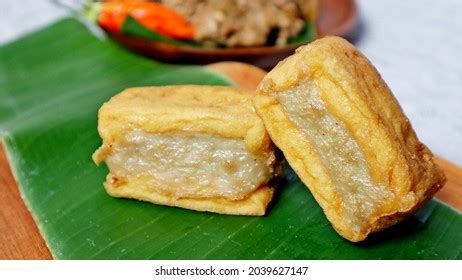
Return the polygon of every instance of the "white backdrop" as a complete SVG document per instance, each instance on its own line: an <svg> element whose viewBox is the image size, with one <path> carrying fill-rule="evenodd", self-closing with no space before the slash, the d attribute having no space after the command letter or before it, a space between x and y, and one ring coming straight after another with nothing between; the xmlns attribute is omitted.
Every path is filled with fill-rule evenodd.
<svg viewBox="0 0 462 280"><path fill-rule="evenodd" d="M376 66L399 100L414 126L420 139L425 143L437 154L462 165L462 33L461 0L406 0L358 0L361 16L364 26L364 31L357 44ZM46 0L0 0L0 45L50 23L65 15L66 13Z"/></svg>

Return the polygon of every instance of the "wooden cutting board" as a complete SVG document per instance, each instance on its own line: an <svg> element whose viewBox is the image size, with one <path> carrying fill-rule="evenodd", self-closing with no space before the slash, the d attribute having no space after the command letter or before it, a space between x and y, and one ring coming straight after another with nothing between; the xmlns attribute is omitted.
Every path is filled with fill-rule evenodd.
<svg viewBox="0 0 462 280"><path fill-rule="evenodd" d="M31 215L21 197L16 183L8 163L3 147L0 144L0 259L53 259ZM248 64L233 62L220 62L206 66L209 68L223 74L228 77L241 87L254 90L263 77L266 73L264 70ZM435 157L436 161L441 167L445 171L448 181L442 190L435 197L462 211L462 168L442 158Z"/></svg>

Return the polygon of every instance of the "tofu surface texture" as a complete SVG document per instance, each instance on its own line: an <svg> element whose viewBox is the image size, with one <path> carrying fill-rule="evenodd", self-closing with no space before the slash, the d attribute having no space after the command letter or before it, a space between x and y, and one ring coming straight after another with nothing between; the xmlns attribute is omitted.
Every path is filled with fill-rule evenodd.
<svg viewBox="0 0 462 280"><path fill-rule="evenodd" d="M336 37L326 37L298 49L295 54L280 62L261 82L254 102L257 112L263 120L272 140L284 154L288 162L312 193L336 231L345 238L354 242L363 240L372 232L379 231L392 225L412 214L438 191L445 183L445 176L432 159L432 153L417 137L408 119L390 90L370 61L346 40Z"/></svg>
<svg viewBox="0 0 462 280"><path fill-rule="evenodd" d="M94 153L93 158L96 164L105 161L110 171L104 185L110 196L138 199L156 204L180 207L195 210L237 215L264 215L267 207L273 196L274 189L271 185L272 179L281 175L280 160L276 159L275 149L260 117L256 114L252 100L256 93L231 87L183 85L185 86L172 86L130 88L113 97L100 108L98 115L98 131L103 141L102 146Z"/></svg>

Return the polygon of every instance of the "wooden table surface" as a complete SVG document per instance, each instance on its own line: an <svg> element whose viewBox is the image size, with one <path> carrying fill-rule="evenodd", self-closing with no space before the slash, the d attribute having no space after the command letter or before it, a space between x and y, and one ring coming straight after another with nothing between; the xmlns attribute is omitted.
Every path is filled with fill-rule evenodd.
<svg viewBox="0 0 462 280"><path fill-rule="evenodd" d="M0 144L0 259L53 259L31 215L21 197L16 183L8 163L3 147ZM232 62L221 62L206 66L225 75L242 87L250 89L254 89L263 77L266 72L256 67L247 64ZM448 181L442 190L435 196L441 200L457 209L462 210L462 168L442 158L435 157L435 160L445 172L448 179Z"/></svg>

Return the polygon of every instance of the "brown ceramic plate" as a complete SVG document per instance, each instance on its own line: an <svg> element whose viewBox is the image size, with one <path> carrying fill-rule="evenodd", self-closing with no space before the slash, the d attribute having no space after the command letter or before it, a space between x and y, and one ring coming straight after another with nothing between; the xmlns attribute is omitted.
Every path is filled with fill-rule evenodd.
<svg viewBox="0 0 462 280"><path fill-rule="evenodd" d="M292 45L284 47L261 47L239 48L222 48L216 49L181 46L176 46L160 42L156 42L141 38L126 35L119 33L108 32L110 37L122 45L136 52L158 60L174 63L184 63L205 64L213 62L233 60L249 63L265 68L269 68L275 65L279 61L292 53L300 45ZM320 0L320 18L317 23L317 32L320 37L328 35L347 36L354 28L357 22L357 7L354 0Z"/></svg>

